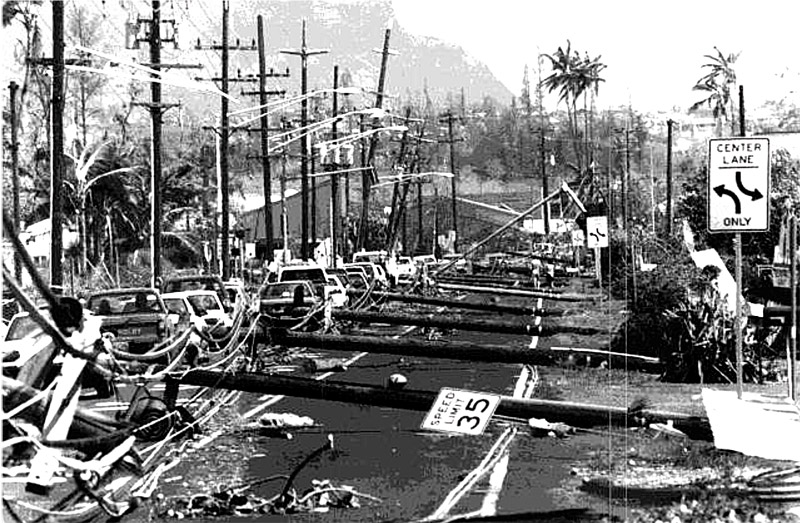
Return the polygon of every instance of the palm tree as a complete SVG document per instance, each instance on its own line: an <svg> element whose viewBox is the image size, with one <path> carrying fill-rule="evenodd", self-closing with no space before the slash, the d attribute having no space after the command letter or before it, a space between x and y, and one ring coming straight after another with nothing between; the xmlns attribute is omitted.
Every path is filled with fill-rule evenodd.
<svg viewBox="0 0 800 523"><path fill-rule="evenodd" d="M559 101L566 102L568 118L568 128L576 157L577 163L577 171L582 174L584 165L589 163L588 156L588 144L581 150L580 131L578 121L577 101L582 95L584 99L584 122L585 134L588 139L590 120L587 105L587 95L597 95L600 82L605 81L600 76L601 71L608 67L600 61L601 55L591 59L587 53L582 59L577 51L572 50L568 39L566 49L559 47L553 55L543 54L551 61L552 73L542 81L542 86L547 88L549 92L558 91L560 94Z"/></svg>
<svg viewBox="0 0 800 523"><path fill-rule="evenodd" d="M706 105L710 107L713 115L717 122L717 135L721 136L722 121L731 119L732 134L736 134L735 109L735 103L731 93L735 91L737 82L736 73L733 67L740 53L724 55L715 45L716 55L704 55L710 61L702 66L710 71L697 81L693 89L704 93L705 98L697 102L690 107L689 111L693 112Z"/></svg>
<svg viewBox="0 0 800 523"><path fill-rule="evenodd" d="M81 274L85 273L88 254L88 224L87 201L92 195L92 190L99 181L108 177L132 172L137 167L124 167L93 175L90 179L90 173L97 171L96 167L100 165L100 156L104 147L110 142L104 142L91 153L89 147L83 148L79 154L68 155L74 162L75 185L69 182L64 182L72 191L76 201L76 209L79 231L79 242L81 246L81 255L80 266Z"/></svg>

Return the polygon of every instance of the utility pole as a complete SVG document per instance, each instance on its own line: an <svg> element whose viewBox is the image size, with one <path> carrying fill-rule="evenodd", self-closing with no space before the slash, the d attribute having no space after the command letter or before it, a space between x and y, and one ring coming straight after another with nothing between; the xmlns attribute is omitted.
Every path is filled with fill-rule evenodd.
<svg viewBox="0 0 800 523"><path fill-rule="evenodd" d="M258 14L257 19L258 43L259 73L259 102L262 107L262 113L260 121L261 129L260 135L261 153L265 207L265 233L267 248L266 258L269 263L274 261L274 244L271 196L271 165L269 156L268 137L268 116L264 107L267 103L266 78L266 53L264 35L263 15Z"/></svg>
<svg viewBox="0 0 800 523"><path fill-rule="evenodd" d="M451 180L451 201L454 236L454 252L458 252L458 242L459 238L458 234L457 217L457 168L455 162L455 141L453 130L453 121L455 118L451 110L448 110L445 117L448 127L448 138L450 161L450 167L452 175Z"/></svg>
<svg viewBox="0 0 800 523"><path fill-rule="evenodd" d="M18 84L13 81L9 84L10 96L10 104L11 164L12 186L12 201L13 223L14 229L18 235L20 232L20 205L19 194L20 190L19 186L18 155L17 98ZM14 275L17 282L22 282L22 271L21 258L15 250L14 257Z"/></svg>
<svg viewBox="0 0 800 523"><path fill-rule="evenodd" d="M301 256L304 261L309 260L309 226L308 222L309 206L308 196L309 186L308 174L309 136L304 136L301 141L301 248ZM302 19L302 26L301 49L281 50L280 53L301 56L301 94L302 98L301 105L301 132L306 132L308 116L307 83L307 60L309 56L328 53L328 49L308 49L306 41L306 19Z"/></svg>
<svg viewBox="0 0 800 523"><path fill-rule="evenodd" d="M216 260L221 261L221 275L223 280L227 280L231 277L230 256L230 212L229 147L230 132L229 121L229 86L230 82L229 71L229 53L231 49L253 51L257 50L254 42L249 46L241 47L238 42L233 49L229 44L229 22L230 0L222 0L222 45L201 46L199 40L194 49L208 49L221 51L221 77L210 80L220 82L220 90L223 94L221 101L220 125L218 129L211 127L203 127L217 132L219 138L217 142L218 192L220 219L220 248L213 265L213 274L220 270ZM215 254L217 251L217 234L214 234L213 244ZM215 215L214 220L215 229L218 223ZM205 80L200 77L195 80ZM257 80L253 78L246 81Z"/></svg>
<svg viewBox="0 0 800 523"><path fill-rule="evenodd" d="M542 187L543 195L549 195L549 183L546 165L547 164L546 157L546 139L543 127L540 131L540 143L541 165ZM544 231L546 236L550 234L550 208L549 203L542 207Z"/></svg>
<svg viewBox="0 0 800 523"><path fill-rule="evenodd" d="M417 191L417 222L418 228L417 247L416 251L421 252L422 247L424 239L423 232L423 187L422 180L418 179L416 183Z"/></svg>
<svg viewBox="0 0 800 523"><path fill-rule="evenodd" d="M156 287L161 274L160 256L161 252L161 221L162 217L161 202L161 171L162 167L161 148L162 129L161 90L161 84L157 81L151 81L151 104L150 108L152 145L151 152L151 191L152 195L151 206L151 286ZM149 36L149 49L151 66L156 72L160 71L161 53L160 21L161 11L161 0L152 0L152 9ZM152 73L152 78L158 78L158 74Z"/></svg>
<svg viewBox="0 0 800 523"><path fill-rule="evenodd" d="M666 197L666 221L667 219L666 228L667 235L669 238L672 234L673 217L672 200L673 183L672 174L672 155L673 127L674 121L668 118L667 123L667 142L666 175L667 192Z"/></svg>
<svg viewBox="0 0 800 523"><path fill-rule="evenodd" d="M376 133L371 138L370 142L369 155L367 161L368 165L373 167L372 172L366 171L362 177L362 216L357 248L361 249L365 247L367 235L366 226L368 222L370 197L370 191L373 182L377 181L377 177L374 168L374 157L378 139ZM390 54L398 54L392 52L389 47L391 33L391 29L386 28L381 63L375 107L381 110L383 103L385 82L388 59Z"/></svg>
<svg viewBox="0 0 800 523"><path fill-rule="evenodd" d="M62 226L63 206L62 198L63 177L64 173L63 138L64 90L65 63L64 58L64 2L55 0L52 3L52 17L53 39L52 45L53 57L53 78L51 92L51 133L52 139L50 155L51 165L51 197L50 208L51 230L50 269L50 285L57 294L61 293L63 281L62 253L63 249Z"/></svg>
<svg viewBox="0 0 800 523"><path fill-rule="evenodd" d="M228 153L229 141L228 108L229 102L226 96L221 96L220 147L219 153L220 177L219 181L221 196L221 250L222 280L227 281L230 277L230 259L229 255L230 223L230 217L229 200L230 196L229 185L229 161ZM222 53L221 57L222 65L222 77L221 90L225 95L229 93L228 71L229 59L228 41L229 37L229 0L222 0Z"/></svg>
<svg viewBox="0 0 800 523"><path fill-rule="evenodd" d="M339 155L334 154L334 161L332 165L332 172L330 178L331 190L330 211L331 221L330 225L332 258L331 267L337 267L337 255L339 251L339 229L340 219L339 175L337 172L341 163L335 160L337 156L341 157L341 150L339 150ZM335 144L338 137L338 120L336 119L339 113L338 101L339 65L334 65L333 76L332 115L334 119L332 123L331 139Z"/></svg>

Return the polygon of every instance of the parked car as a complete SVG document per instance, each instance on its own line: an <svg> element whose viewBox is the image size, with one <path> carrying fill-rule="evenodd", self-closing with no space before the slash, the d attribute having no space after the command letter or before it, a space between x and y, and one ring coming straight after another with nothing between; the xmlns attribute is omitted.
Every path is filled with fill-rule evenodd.
<svg viewBox="0 0 800 523"><path fill-rule="evenodd" d="M244 284L238 280L230 280L223 283L229 303L236 307L238 307L246 309L250 304L250 297L245 288Z"/></svg>
<svg viewBox="0 0 800 523"><path fill-rule="evenodd" d="M291 327L315 309L320 309L318 318L314 318L315 328L319 323L324 313L319 306L323 303L323 299L314 288L311 282L306 280L269 283L265 285L259 290L259 310L265 317L266 323L271 326L286 327Z"/></svg>
<svg viewBox="0 0 800 523"><path fill-rule="evenodd" d="M345 307L349 300L345 286L338 275L328 274L328 297L331 301L332 307Z"/></svg>
<svg viewBox="0 0 800 523"><path fill-rule="evenodd" d="M231 317L224 309L219 297L215 291L205 290L193 290L182 292L192 308L195 315L201 319L203 323L201 327L208 333L217 336L221 336L227 333L232 327L233 321Z"/></svg>
<svg viewBox="0 0 800 523"><path fill-rule="evenodd" d="M310 281L316 293L323 299L327 299L329 291L327 274L325 269L315 263L309 262L301 262L299 263L293 263L282 266L278 269L275 281L279 282L294 281Z"/></svg>
<svg viewBox="0 0 800 523"><path fill-rule="evenodd" d="M380 266L370 262L358 262L356 263L349 263L344 265L346 270L351 267L361 267L365 269L365 272L370 282L375 281L380 285L385 287L389 286L388 278L384 270Z"/></svg>
<svg viewBox="0 0 800 523"><path fill-rule="evenodd" d="M212 290L216 292L225 310L229 312L233 310L233 304L229 301L227 292L223 281L220 276L207 274L184 274L166 277L159 290L164 293L180 292L192 290Z"/></svg>
<svg viewBox="0 0 800 523"><path fill-rule="evenodd" d="M108 332L114 335L113 344L119 349L137 353L143 353L165 341L175 333L175 327L158 290L151 288L124 288L93 293L87 299L86 308L101 318L101 332Z"/></svg>
<svg viewBox="0 0 800 523"><path fill-rule="evenodd" d="M425 265L429 266L438 264L437 258L431 254L426 255L422 255L414 256L413 259L414 263L418 266L422 266Z"/></svg>
<svg viewBox="0 0 800 523"><path fill-rule="evenodd" d="M417 271L416 265L410 256L399 256L396 263L397 269L397 279L398 283L407 283L411 281L415 278Z"/></svg>

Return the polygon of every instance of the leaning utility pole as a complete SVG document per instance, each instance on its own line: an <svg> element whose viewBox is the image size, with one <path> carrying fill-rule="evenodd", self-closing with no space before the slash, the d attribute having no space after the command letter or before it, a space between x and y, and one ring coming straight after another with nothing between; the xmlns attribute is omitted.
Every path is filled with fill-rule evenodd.
<svg viewBox="0 0 800 523"><path fill-rule="evenodd" d="M53 76L51 92L51 134L52 138L50 155L51 165L51 197L50 208L51 230L50 269L50 284L59 294L63 283L62 253L63 249L62 226L62 193L64 169L63 140L64 86L65 67L64 56L64 1L52 0L53 54Z"/></svg>
<svg viewBox="0 0 800 523"><path fill-rule="evenodd" d="M309 183L308 176L309 136L304 136L301 141L301 256L304 261L309 260L309 203L308 199ZM307 83L307 60L309 56L328 53L328 49L308 49L306 42L306 19L302 19L302 26L301 49L281 50L280 53L301 56L301 133L306 133L308 116Z"/></svg>
<svg viewBox="0 0 800 523"><path fill-rule="evenodd" d="M371 138L367 164L373 167L372 172L366 171L362 177L362 199L361 224L359 232L357 249L362 249L365 247L367 235L367 227L369 212L370 192L373 181L377 181L376 172L374 168L374 157L378 139L376 133ZM382 56L375 107L381 110L383 103L385 82L388 58L391 53L389 46L391 33L391 29L387 28L385 32L385 37L382 51Z"/></svg>
<svg viewBox="0 0 800 523"><path fill-rule="evenodd" d="M10 94L10 105L11 165L12 187L12 206L14 231L19 235L20 229L20 214L18 156L17 111L17 97L18 85L12 81L9 86ZM14 252L14 275L17 282L22 283L22 270L21 259L18 252Z"/></svg>

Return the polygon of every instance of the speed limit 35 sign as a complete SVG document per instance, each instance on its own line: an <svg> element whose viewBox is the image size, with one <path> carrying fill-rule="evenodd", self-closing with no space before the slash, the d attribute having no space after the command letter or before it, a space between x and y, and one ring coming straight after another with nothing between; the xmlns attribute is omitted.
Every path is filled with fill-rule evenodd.
<svg viewBox="0 0 800 523"><path fill-rule="evenodd" d="M448 388L442 388L422 424L420 428L430 430L471 435L478 435L482 434L500 402L501 396L492 394Z"/></svg>

